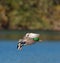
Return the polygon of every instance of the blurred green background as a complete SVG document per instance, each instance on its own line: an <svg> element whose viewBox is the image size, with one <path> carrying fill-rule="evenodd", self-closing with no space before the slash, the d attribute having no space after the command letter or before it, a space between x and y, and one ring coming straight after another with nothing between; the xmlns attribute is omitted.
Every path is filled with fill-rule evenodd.
<svg viewBox="0 0 60 63"><path fill-rule="evenodd" d="M58 31L49 31L37 30L18 30L20 31L16 30L7 30L9 31L5 30L1 30L0 33L0 39L2 40L6 39L7 40L18 40L24 36L27 32L38 33L41 35L40 38L40 39L45 40L60 40L60 32Z"/></svg>
<svg viewBox="0 0 60 63"><path fill-rule="evenodd" d="M60 0L0 0L0 38L3 39L3 38L6 39L4 38L9 39L18 39L22 37L26 32L34 32L38 33L38 31L41 35L41 38L46 40L49 39L49 40L53 39L54 40L55 39L60 40Z"/></svg>

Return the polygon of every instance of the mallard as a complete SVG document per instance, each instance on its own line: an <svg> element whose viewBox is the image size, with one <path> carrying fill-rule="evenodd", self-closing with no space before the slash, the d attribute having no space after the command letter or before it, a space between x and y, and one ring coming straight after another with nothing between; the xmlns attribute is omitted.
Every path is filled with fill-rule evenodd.
<svg viewBox="0 0 60 63"><path fill-rule="evenodd" d="M22 48L22 46L26 45L30 45L39 41L40 41L40 34L34 33L26 33L26 35L22 38L24 39L19 39L18 43L17 48L21 50Z"/></svg>

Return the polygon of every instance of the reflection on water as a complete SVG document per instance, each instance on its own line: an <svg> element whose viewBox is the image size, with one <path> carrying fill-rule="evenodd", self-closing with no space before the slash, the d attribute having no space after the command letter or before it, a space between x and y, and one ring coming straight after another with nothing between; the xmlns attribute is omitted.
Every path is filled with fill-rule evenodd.
<svg viewBox="0 0 60 63"><path fill-rule="evenodd" d="M0 31L0 39L17 39L22 38L22 37L25 33L30 32L40 33L41 35L41 37L40 38L44 40L60 40L60 32L56 31L39 31L35 30L31 31L28 30L24 31L23 30L19 31L7 31L3 30L5 31Z"/></svg>
<svg viewBox="0 0 60 63"><path fill-rule="evenodd" d="M23 49L24 50L18 51L16 47L17 43L17 39L16 41L14 40L0 40L0 63L60 63L60 41L45 41L41 43L37 43L33 45L28 46L24 46Z"/></svg>

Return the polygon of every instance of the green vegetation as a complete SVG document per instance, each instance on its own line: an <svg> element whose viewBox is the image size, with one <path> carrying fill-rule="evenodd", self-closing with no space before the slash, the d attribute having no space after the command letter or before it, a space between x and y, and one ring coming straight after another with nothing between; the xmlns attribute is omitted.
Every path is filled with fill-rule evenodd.
<svg viewBox="0 0 60 63"><path fill-rule="evenodd" d="M16 29L20 30L23 29L27 29L31 30L36 29L51 30L60 30L60 13L59 15L60 9L60 1L58 0L0 0L0 29Z"/></svg>

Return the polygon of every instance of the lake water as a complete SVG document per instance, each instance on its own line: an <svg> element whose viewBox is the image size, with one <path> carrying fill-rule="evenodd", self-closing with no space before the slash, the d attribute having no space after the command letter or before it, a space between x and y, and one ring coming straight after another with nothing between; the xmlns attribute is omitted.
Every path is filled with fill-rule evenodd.
<svg viewBox="0 0 60 63"><path fill-rule="evenodd" d="M44 41L41 43L37 43L32 45L26 46L25 45L21 51L17 50L16 45L17 47L17 41L19 40L0 40L0 63L60 63L60 41Z"/></svg>

